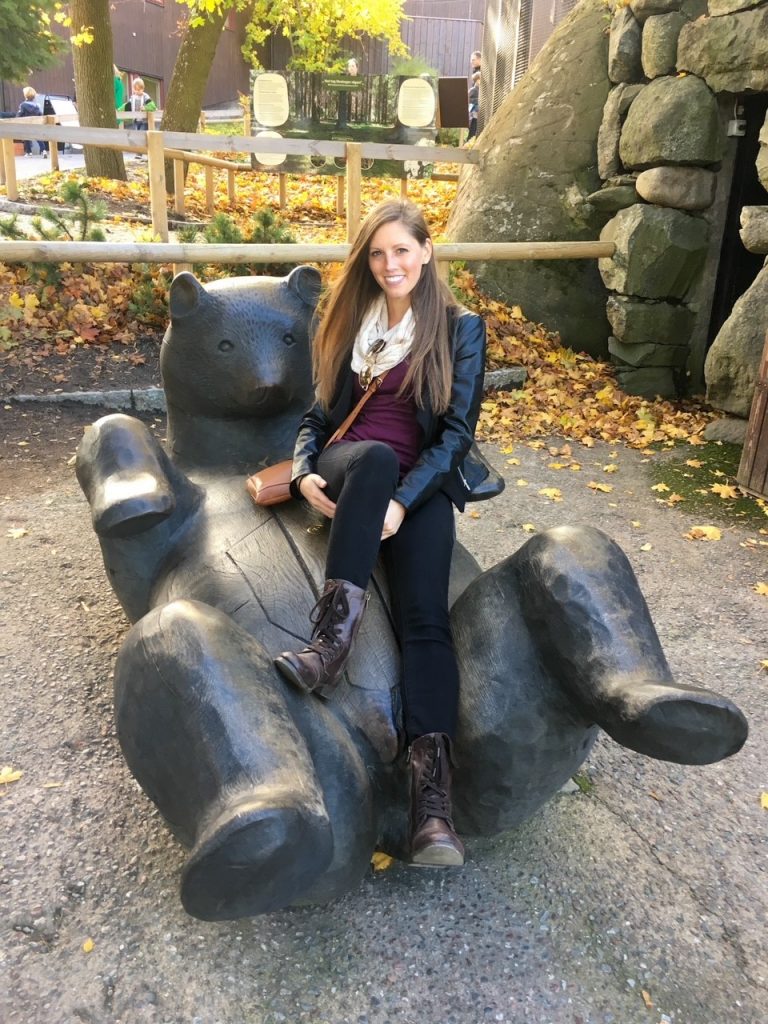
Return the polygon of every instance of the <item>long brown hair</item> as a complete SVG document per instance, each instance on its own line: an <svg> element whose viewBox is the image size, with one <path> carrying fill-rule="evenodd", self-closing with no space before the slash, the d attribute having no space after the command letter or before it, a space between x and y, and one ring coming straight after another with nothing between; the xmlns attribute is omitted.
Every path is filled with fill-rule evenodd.
<svg viewBox="0 0 768 1024"><path fill-rule="evenodd" d="M341 372L350 360L355 339L367 311L381 291L369 268L369 249L374 235L385 224L399 222L422 247L431 236L420 209L412 203L389 199L374 208L361 226L340 276L321 302L319 310L320 321L313 342L313 368L317 400L328 409ZM422 266L420 278L410 295L414 321L414 336L410 354L410 363L400 393L410 392L419 406L423 407L426 395L433 410L439 414L445 412L449 404L452 379L452 366L447 310L456 304L449 290L438 278L433 254L429 261Z"/></svg>

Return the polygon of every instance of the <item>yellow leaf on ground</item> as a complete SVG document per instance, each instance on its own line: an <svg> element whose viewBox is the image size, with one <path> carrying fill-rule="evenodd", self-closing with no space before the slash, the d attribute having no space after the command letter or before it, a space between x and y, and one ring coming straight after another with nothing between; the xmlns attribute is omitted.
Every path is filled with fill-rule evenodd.
<svg viewBox="0 0 768 1024"><path fill-rule="evenodd" d="M738 491L734 486L726 484L715 484L709 489L714 493L718 495L721 499L734 499L740 496Z"/></svg>
<svg viewBox="0 0 768 1024"><path fill-rule="evenodd" d="M520 465L520 460L517 458L511 458L507 460L507 465Z"/></svg>
<svg viewBox="0 0 768 1024"><path fill-rule="evenodd" d="M94 948L94 942L89 936L84 942L82 946L83 952L90 953Z"/></svg>
<svg viewBox="0 0 768 1024"><path fill-rule="evenodd" d="M474 510L471 510L468 514L470 518L474 519L478 519L481 518L480 513Z"/></svg>
<svg viewBox="0 0 768 1024"><path fill-rule="evenodd" d="M641 522L639 521L631 521L631 525L636 528L641 526Z"/></svg>
<svg viewBox="0 0 768 1024"><path fill-rule="evenodd" d="M645 543L647 544L642 545L639 550L645 552L652 550L652 545L649 543Z"/></svg>
<svg viewBox="0 0 768 1024"><path fill-rule="evenodd" d="M606 493L610 493L613 489L613 485L606 484L593 481L590 481L587 486L591 489L597 491Z"/></svg>
<svg viewBox="0 0 768 1024"><path fill-rule="evenodd" d="M760 661L760 665L764 670L768 671L768 659L767 659Z"/></svg>
<svg viewBox="0 0 768 1024"><path fill-rule="evenodd" d="M372 867L374 871L383 871L388 869L394 862L394 858L380 851L377 851L372 854L371 861Z"/></svg>
<svg viewBox="0 0 768 1024"><path fill-rule="evenodd" d="M538 491L538 494L547 498L555 502L562 501L562 495L560 490L556 488L543 488Z"/></svg>
<svg viewBox="0 0 768 1024"><path fill-rule="evenodd" d="M694 459L686 460L685 465L692 468L696 468L696 469L700 468L704 464L700 460Z"/></svg>
<svg viewBox="0 0 768 1024"><path fill-rule="evenodd" d="M647 1009L651 1009L655 1006L648 991L643 989L641 993L644 1003Z"/></svg>
<svg viewBox="0 0 768 1024"><path fill-rule="evenodd" d="M669 486L662 482L655 485L652 485L651 490L659 492L665 492L670 490Z"/></svg>
<svg viewBox="0 0 768 1024"><path fill-rule="evenodd" d="M768 810L768 792L761 792L761 808Z"/></svg>
<svg viewBox="0 0 768 1024"><path fill-rule="evenodd" d="M613 473L618 472L619 467L614 463L612 464L608 464L603 466L603 471L606 473Z"/></svg>
<svg viewBox="0 0 768 1024"><path fill-rule="evenodd" d="M0 768L0 784L12 783L19 780L22 776L24 772L17 770L13 770L11 766L5 765Z"/></svg>
<svg viewBox="0 0 768 1024"><path fill-rule="evenodd" d="M10 528L7 532L7 536L11 539L19 539L29 534L25 528L18 527L20 528Z"/></svg>
<svg viewBox="0 0 768 1024"><path fill-rule="evenodd" d="M672 506L680 502L685 500L683 496L676 493L672 493L667 500L667 505Z"/></svg>
<svg viewBox="0 0 768 1024"><path fill-rule="evenodd" d="M711 526L693 526L690 531L682 535L687 539L693 540L718 541L721 539L721 532L717 527Z"/></svg>
<svg viewBox="0 0 768 1024"><path fill-rule="evenodd" d="M532 533L536 532L536 528L534 524L530 523L526 523L521 526L523 531L528 533Z"/></svg>
<svg viewBox="0 0 768 1024"><path fill-rule="evenodd" d="M519 487L523 487L528 486L528 482L524 479L521 478L516 481L516 485Z"/></svg>
<svg viewBox="0 0 768 1024"><path fill-rule="evenodd" d="M768 584L764 582L757 582L753 588L756 593L764 596L768 596Z"/></svg>

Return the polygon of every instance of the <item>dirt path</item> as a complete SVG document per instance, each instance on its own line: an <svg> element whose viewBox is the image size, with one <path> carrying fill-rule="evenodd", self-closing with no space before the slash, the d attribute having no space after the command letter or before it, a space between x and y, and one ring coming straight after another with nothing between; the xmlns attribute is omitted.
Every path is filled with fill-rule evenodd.
<svg viewBox="0 0 768 1024"><path fill-rule="evenodd" d="M621 544L635 567L673 669L682 681L710 686L735 698L750 719L751 737L741 754L716 766L693 768L651 761L601 739L585 767L585 792L558 796L519 831L470 844L470 861L462 873L436 874L395 866L329 907L296 910L231 924L203 924L184 915L175 890L184 856L121 762L111 711L111 668L127 624L107 584L85 504L67 463L91 414L88 410L14 407L2 411L0 473L0 677L2 681L2 762L24 773L18 781L1 786L0 917L2 921L0 1015L5 1024L278 1024L481 1024L486 1021L552 1024L762 1024L768 1017L764 958L768 897L765 875L766 812L759 803L768 780L765 703L768 603L751 589L766 573L766 547L745 546L757 531L731 523L718 543L688 542L682 536L697 519L657 503L642 455L619 448L613 493L596 493L585 486L613 449L582 450L583 473L555 472L548 452L518 448L514 467L497 451L488 454L509 479L505 495L459 520L460 539L486 566L515 550L527 537L521 526L584 522L602 527ZM562 489L563 501L555 504L537 493L552 485Z"/></svg>

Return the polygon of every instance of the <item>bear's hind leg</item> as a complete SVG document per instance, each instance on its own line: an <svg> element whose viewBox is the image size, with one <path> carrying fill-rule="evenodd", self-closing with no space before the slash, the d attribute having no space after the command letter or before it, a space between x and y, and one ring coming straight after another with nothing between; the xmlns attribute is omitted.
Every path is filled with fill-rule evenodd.
<svg viewBox="0 0 768 1024"><path fill-rule="evenodd" d="M686 764L709 764L736 753L746 740L748 729L744 714L729 699L705 689L675 683L634 573L623 551L605 533L591 527L561 527L541 533L526 543L511 559L518 580L523 614L551 674L573 693L584 710L618 743L654 758Z"/></svg>
<svg viewBox="0 0 768 1024"><path fill-rule="evenodd" d="M192 848L181 881L182 903L191 915L206 920L229 920L271 911L289 905L308 891L331 863L334 849L332 829L309 751L287 707L266 651L225 614L200 602L179 600L151 611L130 630L116 663L115 704L118 736L130 769L183 843Z"/></svg>

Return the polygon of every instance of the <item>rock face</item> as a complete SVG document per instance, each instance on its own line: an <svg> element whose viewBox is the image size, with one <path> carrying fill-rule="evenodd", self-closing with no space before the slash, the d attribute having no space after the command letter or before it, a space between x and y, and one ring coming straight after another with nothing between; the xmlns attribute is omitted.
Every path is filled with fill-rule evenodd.
<svg viewBox="0 0 768 1024"><path fill-rule="evenodd" d="M676 66L678 38L682 27L688 20L678 10L668 14L653 15L647 19L643 28L642 41L642 66L645 76L650 79L674 73Z"/></svg>
<svg viewBox="0 0 768 1024"><path fill-rule="evenodd" d="M692 211L707 209L714 201L716 186L716 175L707 169L696 167L668 167L662 166L645 170L638 175L636 182L636 189L639 195L648 202L663 206Z"/></svg>
<svg viewBox="0 0 768 1024"><path fill-rule="evenodd" d="M583 0L553 33L527 73L502 104L480 136L476 149L482 156L482 170L469 168L463 173L447 234L454 241L594 240L608 215L596 211L584 200L600 187L595 143L609 89L604 12L602 0ZM481 286L495 296L521 305L527 316L561 332L564 343L599 356L607 352L608 325L605 316L605 294L594 260L491 262L472 264Z"/></svg>
<svg viewBox="0 0 768 1024"><path fill-rule="evenodd" d="M621 160L626 168L641 170L661 164L705 166L718 163L722 156L722 142L717 102L712 92L700 78L690 75L682 78L666 77L656 79L643 89L629 108L621 135L619 150Z"/></svg>
<svg viewBox="0 0 768 1024"><path fill-rule="evenodd" d="M674 346L681 346L687 344L693 320L693 314L687 307L663 302L642 301L629 296L613 295L607 301L607 314L616 340L632 345L653 343Z"/></svg>
<svg viewBox="0 0 768 1024"><path fill-rule="evenodd" d="M639 204L619 212L602 231L600 239L614 242L617 250L612 258L599 260L599 269L606 287L623 294L652 299L683 299L700 272L706 253L708 230L707 222L675 210Z"/></svg>
<svg viewBox="0 0 768 1024"><path fill-rule="evenodd" d="M739 11L738 13L699 19L683 26L679 37L678 54L678 70L685 70L702 77L714 92L768 91L768 5L756 9Z"/></svg>
<svg viewBox="0 0 768 1024"><path fill-rule="evenodd" d="M721 328L708 353L705 364L705 377L707 385L707 400L716 408L745 418L749 416L761 356L768 327L768 267L763 267L751 286L737 301L730 316Z"/></svg>
<svg viewBox="0 0 768 1024"><path fill-rule="evenodd" d="M762 129L759 137L760 141L760 146L757 161L757 165L758 177L764 188L768 191L768 115L766 121Z"/></svg>
<svg viewBox="0 0 768 1024"><path fill-rule="evenodd" d="M740 219L741 223L740 236L745 248L752 253L761 254L768 254L768 206L752 207L744 206L741 212Z"/></svg>
<svg viewBox="0 0 768 1024"><path fill-rule="evenodd" d="M608 71L610 80L617 83L637 81L641 74L641 27L628 7L623 7L614 16L611 23L609 38Z"/></svg>

